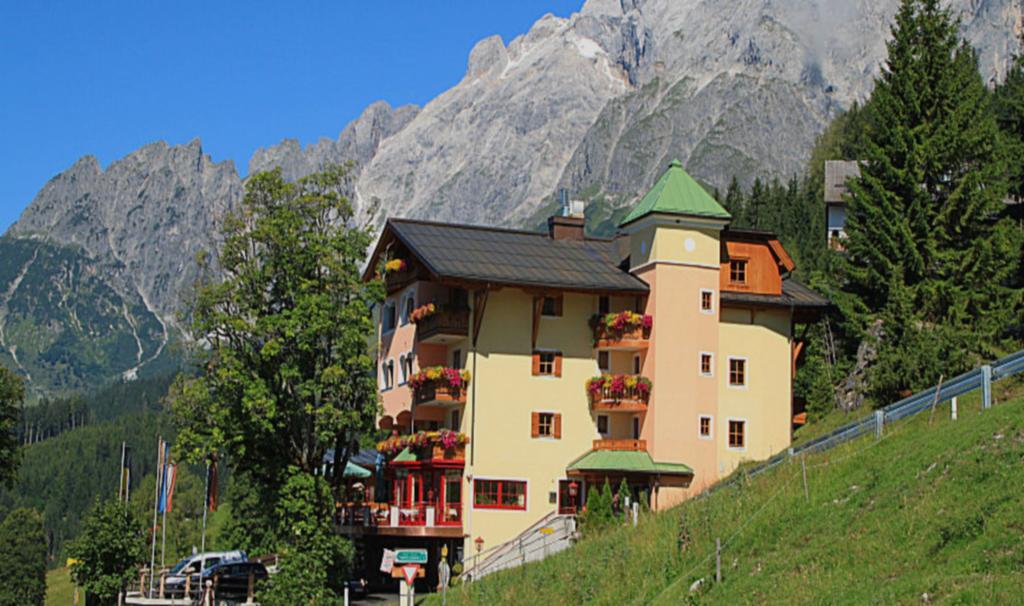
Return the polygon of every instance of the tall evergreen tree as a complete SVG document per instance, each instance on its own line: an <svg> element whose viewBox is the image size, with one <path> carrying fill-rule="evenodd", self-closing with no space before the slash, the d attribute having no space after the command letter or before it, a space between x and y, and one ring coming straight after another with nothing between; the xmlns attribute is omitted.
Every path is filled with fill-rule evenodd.
<svg viewBox="0 0 1024 606"><path fill-rule="evenodd" d="M0 365L0 484L10 486L16 476L18 464L20 459L19 442L16 432L22 417L21 407L24 399L24 388L20 378Z"/></svg>
<svg viewBox="0 0 1024 606"><path fill-rule="evenodd" d="M958 38L958 23L938 0L904 0L899 8L888 47L888 58L868 106L870 122L860 179L851 180L846 263L847 288L858 295L866 312L877 313L887 305L897 268L924 320L960 324L992 334L1006 321L1012 291L1005 286L1015 270L1017 243L1007 221L999 219L1007 184L1005 154L991 107L991 98L978 72L975 52Z"/></svg>
<svg viewBox="0 0 1024 606"><path fill-rule="evenodd" d="M12 511L0 524L0 606L41 606L45 603L46 585L46 561L47 551L42 516L34 510L22 508Z"/></svg>

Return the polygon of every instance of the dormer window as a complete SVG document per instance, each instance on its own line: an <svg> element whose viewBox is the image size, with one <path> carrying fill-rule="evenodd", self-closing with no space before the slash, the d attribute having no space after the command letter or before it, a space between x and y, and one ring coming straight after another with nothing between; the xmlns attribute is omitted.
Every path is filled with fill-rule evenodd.
<svg viewBox="0 0 1024 606"><path fill-rule="evenodd" d="M737 284L745 284L747 279L747 260L734 259L730 261L730 282Z"/></svg>

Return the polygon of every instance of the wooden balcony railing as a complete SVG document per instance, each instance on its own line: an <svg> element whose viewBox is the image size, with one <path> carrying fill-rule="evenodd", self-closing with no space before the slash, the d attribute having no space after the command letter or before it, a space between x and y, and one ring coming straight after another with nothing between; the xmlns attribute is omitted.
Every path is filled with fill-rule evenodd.
<svg viewBox="0 0 1024 606"><path fill-rule="evenodd" d="M462 508L461 503L424 502L415 503L409 506L398 506L386 503L336 503L338 525L346 527L377 527L440 526L462 526Z"/></svg>
<svg viewBox="0 0 1024 606"><path fill-rule="evenodd" d="M646 440L638 439L598 439L593 441L593 450L619 451L646 451L647 447Z"/></svg>
<svg viewBox="0 0 1024 606"><path fill-rule="evenodd" d="M446 337L455 338L463 338L469 335L469 309L444 309L436 312L418 321L416 328L417 339L423 342L442 339Z"/></svg>
<svg viewBox="0 0 1024 606"><path fill-rule="evenodd" d="M465 404L466 400L466 391L465 387L453 387L445 385L439 385L435 383L429 383L413 391L413 400L416 405L425 405L429 404L440 405L452 405Z"/></svg>

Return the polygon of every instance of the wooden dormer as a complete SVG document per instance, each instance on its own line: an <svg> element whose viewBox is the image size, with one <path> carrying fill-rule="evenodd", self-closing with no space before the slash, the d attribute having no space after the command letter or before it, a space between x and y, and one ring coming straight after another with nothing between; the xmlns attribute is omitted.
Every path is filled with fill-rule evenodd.
<svg viewBox="0 0 1024 606"><path fill-rule="evenodd" d="M720 282L720 289L724 292L739 292L752 294L781 295L783 276L795 269L793 262L776 237L772 233L750 230L729 230L722 231Z"/></svg>

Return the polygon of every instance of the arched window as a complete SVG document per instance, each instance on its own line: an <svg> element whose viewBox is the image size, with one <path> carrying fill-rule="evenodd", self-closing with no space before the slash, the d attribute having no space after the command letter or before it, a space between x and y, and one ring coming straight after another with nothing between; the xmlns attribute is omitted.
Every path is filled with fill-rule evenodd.
<svg viewBox="0 0 1024 606"><path fill-rule="evenodd" d="M388 362L387 375L387 379L388 387L390 388L394 386L395 374L394 363L393 359Z"/></svg>
<svg viewBox="0 0 1024 606"><path fill-rule="evenodd" d="M404 385L408 381L407 364L407 360L404 354L399 357L400 377L400 385Z"/></svg>
<svg viewBox="0 0 1024 606"><path fill-rule="evenodd" d="M410 294L404 301L402 309L402 323L404 324L409 322L409 318L414 309L415 301L414 294Z"/></svg>

